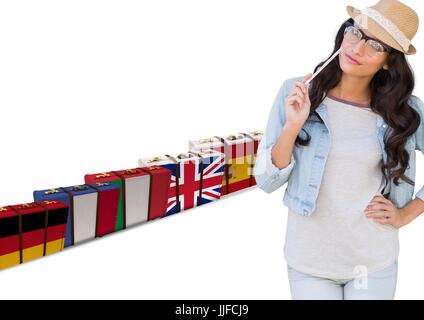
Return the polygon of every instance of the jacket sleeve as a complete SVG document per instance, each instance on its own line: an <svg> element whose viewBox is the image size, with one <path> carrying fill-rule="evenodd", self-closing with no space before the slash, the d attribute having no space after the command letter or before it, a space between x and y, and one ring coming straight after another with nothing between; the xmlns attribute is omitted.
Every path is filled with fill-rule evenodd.
<svg viewBox="0 0 424 320"><path fill-rule="evenodd" d="M286 80L281 86L276 97L271 109L265 131L259 143L254 169L254 174L257 186L267 193L271 193L279 188L287 182L296 162L292 153L290 164L284 168L280 169L273 164L271 157L271 152L272 148L277 142L284 124L285 124L285 119L284 100L289 92L288 88L289 80Z"/></svg>
<svg viewBox="0 0 424 320"><path fill-rule="evenodd" d="M424 105L423 101L419 98L415 96L415 110L419 113L420 117L420 125L416 132L415 131L416 141L416 149L420 150L424 155ZM420 190L416 193L415 197L417 197L424 201L424 186L422 186Z"/></svg>

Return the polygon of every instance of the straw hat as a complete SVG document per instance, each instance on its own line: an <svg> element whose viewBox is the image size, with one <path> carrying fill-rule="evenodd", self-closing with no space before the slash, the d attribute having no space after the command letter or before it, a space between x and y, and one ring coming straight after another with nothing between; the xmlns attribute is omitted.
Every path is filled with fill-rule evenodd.
<svg viewBox="0 0 424 320"><path fill-rule="evenodd" d="M411 43L412 38L414 37L418 29L419 23L419 19L417 14L414 10L397 0L380 0L377 4L360 10L351 6L346 7L348 14L362 27L374 35L378 39L397 50L402 52L408 55L412 55L416 53L416 49Z"/></svg>

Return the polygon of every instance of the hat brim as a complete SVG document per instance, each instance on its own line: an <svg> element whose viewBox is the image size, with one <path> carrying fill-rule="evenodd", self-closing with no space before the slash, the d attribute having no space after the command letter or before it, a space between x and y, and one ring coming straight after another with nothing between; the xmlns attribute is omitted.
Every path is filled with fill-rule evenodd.
<svg viewBox="0 0 424 320"><path fill-rule="evenodd" d="M384 36L378 37L376 33L376 38L385 38L381 40L397 50L402 52L407 55L412 55L416 53L416 49L411 43L408 50L406 53L403 49L386 30L380 26L375 22L376 26L376 29L378 29L378 33ZM358 17L362 14L361 10L349 5L350 6L346 6L346 10L350 17L355 21L362 26L364 26L363 25ZM371 19L373 18L368 18Z"/></svg>

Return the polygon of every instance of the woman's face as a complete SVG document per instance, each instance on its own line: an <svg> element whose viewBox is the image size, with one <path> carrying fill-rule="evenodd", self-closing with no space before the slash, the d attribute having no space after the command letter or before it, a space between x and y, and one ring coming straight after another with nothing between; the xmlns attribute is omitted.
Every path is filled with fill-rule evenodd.
<svg viewBox="0 0 424 320"><path fill-rule="evenodd" d="M359 76L372 76L376 73L382 68L388 69L388 65L386 63L388 57L388 53L384 52L381 54L377 54L373 56L368 56L366 48L366 41L363 39L355 44L350 43L345 35L342 44L342 49L339 55L339 60L340 66L343 71L348 74ZM355 22L354 26L359 29L363 32L369 37L376 38L373 34L369 33L367 30L362 28ZM349 55L360 64L355 63L348 58Z"/></svg>

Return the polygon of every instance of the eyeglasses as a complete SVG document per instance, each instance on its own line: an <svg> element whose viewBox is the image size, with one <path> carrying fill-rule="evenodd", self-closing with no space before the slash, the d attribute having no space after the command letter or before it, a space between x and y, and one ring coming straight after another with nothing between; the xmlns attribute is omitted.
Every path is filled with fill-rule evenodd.
<svg viewBox="0 0 424 320"><path fill-rule="evenodd" d="M392 52L392 48L388 47L389 46L384 45L379 41L366 35L363 31L356 27L352 24L346 21L346 27L344 33L344 38L349 44L355 45L361 41L362 39L366 40L365 47L365 51L368 56L373 57L376 55L380 55L385 52L389 53Z"/></svg>

